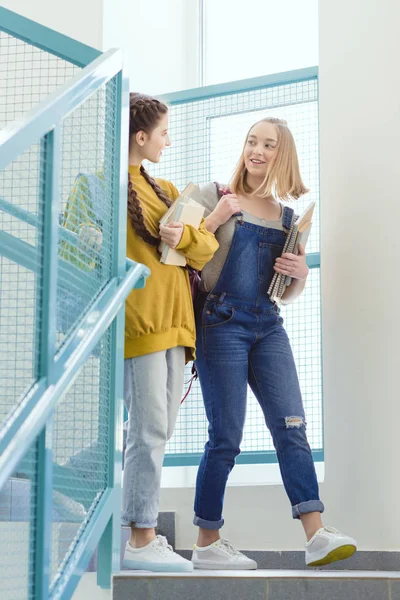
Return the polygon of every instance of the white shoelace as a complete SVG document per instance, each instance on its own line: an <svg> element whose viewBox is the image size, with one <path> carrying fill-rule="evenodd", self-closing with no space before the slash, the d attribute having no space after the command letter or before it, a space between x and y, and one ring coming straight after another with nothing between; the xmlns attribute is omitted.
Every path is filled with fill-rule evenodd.
<svg viewBox="0 0 400 600"><path fill-rule="evenodd" d="M241 551L240 553L227 539L221 538L220 541L220 547L221 547L229 554L233 556L241 555Z"/></svg>
<svg viewBox="0 0 400 600"><path fill-rule="evenodd" d="M157 534L156 539L158 541L158 545L154 547L156 547L157 551L164 555L170 553L168 552L173 552L173 548L172 547L168 542L166 537L164 536L158 535Z"/></svg>
<svg viewBox="0 0 400 600"><path fill-rule="evenodd" d="M323 532L327 532L329 534L340 534L341 532L335 528L330 526L324 526L322 529Z"/></svg>

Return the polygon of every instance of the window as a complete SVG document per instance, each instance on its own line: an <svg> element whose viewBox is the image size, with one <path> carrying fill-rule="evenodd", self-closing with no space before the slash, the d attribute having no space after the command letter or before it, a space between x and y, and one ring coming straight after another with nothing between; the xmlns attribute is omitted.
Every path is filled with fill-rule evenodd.
<svg viewBox="0 0 400 600"><path fill-rule="evenodd" d="M258 0L251 2L240 0L204 0L203 31L204 85L209 85L261 76L318 65L318 0Z"/></svg>
<svg viewBox="0 0 400 600"><path fill-rule="evenodd" d="M204 97L201 88L197 97L185 101L185 93L177 93L168 98L170 105L170 133L172 145L165 154L161 163L151 169L154 175L172 180L182 190L190 180L201 184L211 181L228 182L241 151L245 136L251 124L266 115L279 116L287 120L296 140L302 174L306 185L311 189L310 194L295 205L296 212L301 212L311 199L319 200L318 147L318 107L316 70L301 70L289 79L266 77L263 85L254 89L244 81L241 90L230 92L227 84ZM311 255L313 266L305 292L297 302L282 311L294 352L302 390L308 424L308 437L316 459L322 459L322 396L321 375L318 208L307 250ZM197 464L207 438L207 424L199 386L197 382L182 407L174 435L167 447L166 464L191 465ZM276 457L271 438L266 428L261 410L249 389L247 418L241 454L236 462L249 463L276 462ZM187 381L190 377L190 365L187 369Z"/></svg>

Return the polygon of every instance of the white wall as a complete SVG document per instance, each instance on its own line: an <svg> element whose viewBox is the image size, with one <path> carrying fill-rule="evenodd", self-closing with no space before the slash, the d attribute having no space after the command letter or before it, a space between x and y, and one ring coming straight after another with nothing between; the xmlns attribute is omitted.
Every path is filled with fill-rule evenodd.
<svg viewBox="0 0 400 600"><path fill-rule="evenodd" d="M198 86L198 0L153 0L150 5L147 0L70 0L66 3L52 2L44 0L0 0L0 5L91 46L104 50L117 46L124 50L132 90L150 94L160 94Z"/></svg>
<svg viewBox="0 0 400 600"><path fill-rule="evenodd" d="M21 15L28 18L88 45L101 49L103 41L103 0L69 0L66 2L61 2L46 0L1 0L0 5Z"/></svg>
<svg viewBox="0 0 400 600"><path fill-rule="evenodd" d="M124 46L128 63L131 90L152 94L160 94L194 87L198 85L197 42L198 37L197 14L198 0L154 0L150 3L146 0L129 1L123 0L123 20L128 26L128 32L124 32L125 39Z"/></svg>
<svg viewBox="0 0 400 600"><path fill-rule="evenodd" d="M400 523L397 516L400 485L397 466L400 449L397 416L399 401L398 375L400 360L400 321L397 314L400 288L398 274L399 239L392 228L400 218L398 191L399 172L400 90L398 22L400 18L400 4L387 0L339 0L333 3L321 2L320 28L321 152L323 337L325 392L326 473L325 495L330 504L330 519L355 534L364 549L400 550Z"/></svg>

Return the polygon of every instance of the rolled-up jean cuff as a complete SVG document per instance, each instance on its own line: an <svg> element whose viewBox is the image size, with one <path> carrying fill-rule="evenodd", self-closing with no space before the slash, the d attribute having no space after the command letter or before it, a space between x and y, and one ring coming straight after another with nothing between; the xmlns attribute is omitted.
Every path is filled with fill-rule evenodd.
<svg viewBox="0 0 400 600"><path fill-rule="evenodd" d="M212 530L219 530L224 524L224 520L222 519L218 521L208 521L199 517L195 515L193 520L193 524L202 528Z"/></svg>
<svg viewBox="0 0 400 600"><path fill-rule="evenodd" d="M128 527L140 529L155 528L157 527L157 520L153 521L149 523L140 523L122 518L121 521L121 526L124 527Z"/></svg>
<svg viewBox="0 0 400 600"><path fill-rule="evenodd" d="M324 512L324 504L319 500L309 500L311 501L302 502L292 507L292 515L294 519L299 519L301 515L313 512L320 512L320 513Z"/></svg>

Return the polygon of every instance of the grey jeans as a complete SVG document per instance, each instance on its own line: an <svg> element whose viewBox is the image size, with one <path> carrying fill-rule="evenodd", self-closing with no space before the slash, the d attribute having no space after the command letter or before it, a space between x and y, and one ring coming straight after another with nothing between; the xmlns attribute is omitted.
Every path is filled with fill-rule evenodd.
<svg viewBox="0 0 400 600"><path fill-rule="evenodd" d="M185 357L185 350L182 346L125 360L124 372L124 399L128 414L126 445L124 463L122 525L140 528L149 528L156 527L159 508L159 501L161 474L166 445L173 432L179 409L183 388Z"/></svg>

